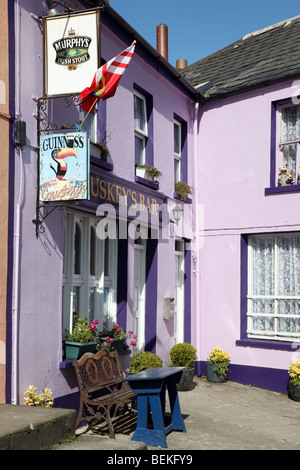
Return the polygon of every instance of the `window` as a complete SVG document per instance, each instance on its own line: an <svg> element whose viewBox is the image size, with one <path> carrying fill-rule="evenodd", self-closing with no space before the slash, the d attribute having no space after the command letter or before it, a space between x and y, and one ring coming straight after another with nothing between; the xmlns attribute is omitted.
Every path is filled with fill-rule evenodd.
<svg viewBox="0 0 300 470"><path fill-rule="evenodd" d="M78 312L79 317L86 318L91 322L96 317L99 321L99 328L102 329L103 321L110 328L116 320L116 289L117 239L99 239L96 234L96 229L99 219L67 212L65 224L64 259L63 286L63 334L72 327L73 312Z"/></svg>
<svg viewBox="0 0 300 470"><path fill-rule="evenodd" d="M182 181L181 180L181 133L182 135L181 128L181 123L175 120L174 123L174 182Z"/></svg>
<svg viewBox="0 0 300 470"><path fill-rule="evenodd" d="M83 130L87 133L87 137L89 138L91 142L97 142L97 112L96 110L94 114L90 113L89 114L85 111L79 109L79 118L80 122L84 121L83 126Z"/></svg>
<svg viewBox="0 0 300 470"><path fill-rule="evenodd" d="M248 281L247 314L247 336L251 338L270 339L281 341L299 341L300 335L300 233L292 234L271 234L250 236L248 240Z"/></svg>
<svg viewBox="0 0 300 470"><path fill-rule="evenodd" d="M134 120L135 142L135 165L140 164L142 165L146 163L146 146L148 135L147 113L146 106L146 98L139 92L135 90L134 93Z"/></svg>
<svg viewBox="0 0 300 470"><path fill-rule="evenodd" d="M278 136L277 155L277 168L280 168L277 186L287 186L300 184L300 150L299 146L300 142L300 105L294 105L290 104L280 105L278 109L280 131Z"/></svg>

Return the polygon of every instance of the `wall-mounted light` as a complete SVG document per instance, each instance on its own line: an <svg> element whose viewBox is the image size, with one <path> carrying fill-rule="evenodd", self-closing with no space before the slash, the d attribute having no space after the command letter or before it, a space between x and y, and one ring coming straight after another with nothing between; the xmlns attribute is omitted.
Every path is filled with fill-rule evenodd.
<svg viewBox="0 0 300 470"><path fill-rule="evenodd" d="M65 11L74 11L74 9L69 7L67 7L60 2L59 1L47 0L46 0L48 8L48 16L54 16L58 14L59 14L59 12L55 7L58 5L64 7Z"/></svg>
<svg viewBox="0 0 300 470"><path fill-rule="evenodd" d="M175 223L176 223L177 226L178 224L181 219L181 215L183 211L181 207L177 204L172 211L174 219L175 220L170 222Z"/></svg>
<svg viewBox="0 0 300 470"><path fill-rule="evenodd" d="M54 16L59 13L54 7L54 1L52 0L46 0L48 8L48 16Z"/></svg>

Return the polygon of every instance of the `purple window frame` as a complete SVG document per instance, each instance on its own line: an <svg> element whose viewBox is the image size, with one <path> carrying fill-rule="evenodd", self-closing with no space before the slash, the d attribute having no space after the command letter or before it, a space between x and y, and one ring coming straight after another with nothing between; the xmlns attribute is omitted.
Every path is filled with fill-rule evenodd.
<svg viewBox="0 0 300 470"><path fill-rule="evenodd" d="M294 192L300 192L300 185L282 186L277 186L277 180L276 178L278 170L277 166L277 140L278 132L281 132L278 128L277 113L280 108L284 106L293 105L292 98L286 98L286 99L275 101L271 103L271 130L270 153L270 187L265 189L265 195L285 193Z"/></svg>

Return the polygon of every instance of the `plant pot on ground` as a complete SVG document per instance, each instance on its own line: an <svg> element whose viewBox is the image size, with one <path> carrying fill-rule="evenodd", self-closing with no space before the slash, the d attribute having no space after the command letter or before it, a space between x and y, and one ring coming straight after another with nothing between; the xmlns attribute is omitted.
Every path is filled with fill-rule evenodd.
<svg viewBox="0 0 300 470"><path fill-rule="evenodd" d="M289 372L290 378L288 384L288 397L295 401L300 401L300 357L298 357L298 358L295 362L291 362L288 372Z"/></svg>
<svg viewBox="0 0 300 470"><path fill-rule="evenodd" d="M221 350L220 347L216 347L214 350L209 353L209 358L207 361L207 379L209 382L218 383L226 382L228 379L228 374L230 359L229 355Z"/></svg>
<svg viewBox="0 0 300 470"><path fill-rule="evenodd" d="M170 352L170 356L171 362L170 366L177 367L187 367L183 371L180 381L177 385L177 389L181 391L189 390L192 384L194 375L194 363L197 359L196 350L190 343L177 343L171 348Z"/></svg>

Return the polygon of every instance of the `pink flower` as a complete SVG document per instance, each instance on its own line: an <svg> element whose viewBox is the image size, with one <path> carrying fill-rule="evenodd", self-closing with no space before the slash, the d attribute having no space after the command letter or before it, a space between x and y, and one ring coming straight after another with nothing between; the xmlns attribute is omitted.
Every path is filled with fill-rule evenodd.
<svg viewBox="0 0 300 470"><path fill-rule="evenodd" d="M97 329L97 326L94 324L90 324L92 325L89 325L89 327L92 331L93 330Z"/></svg>
<svg viewBox="0 0 300 470"><path fill-rule="evenodd" d="M136 339L137 337L136 333L135 335L134 333L133 338Z"/></svg>
<svg viewBox="0 0 300 470"><path fill-rule="evenodd" d="M97 324L98 324L99 320L98 319L94 319L92 323Z"/></svg>
<svg viewBox="0 0 300 470"><path fill-rule="evenodd" d="M134 346L138 345L137 344L137 342L135 341L131 341L131 345Z"/></svg>
<svg viewBox="0 0 300 470"><path fill-rule="evenodd" d="M118 329L119 328L119 324L116 323L114 326L114 328Z"/></svg>

